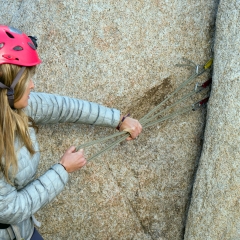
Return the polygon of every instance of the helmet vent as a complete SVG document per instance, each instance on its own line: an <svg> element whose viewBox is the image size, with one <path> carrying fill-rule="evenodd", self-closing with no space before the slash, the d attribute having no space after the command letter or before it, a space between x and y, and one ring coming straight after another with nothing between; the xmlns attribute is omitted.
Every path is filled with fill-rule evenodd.
<svg viewBox="0 0 240 240"><path fill-rule="evenodd" d="M28 45L34 50L36 50L36 48L34 44L30 42L28 42Z"/></svg>
<svg viewBox="0 0 240 240"><path fill-rule="evenodd" d="M5 33L9 36L7 37L14 38L14 36L10 33L8 32Z"/></svg>
<svg viewBox="0 0 240 240"><path fill-rule="evenodd" d="M13 49L13 50L18 51L22 51L24 49L20 46L15 46Z"/></svg>
<svg viewBox="0 0 240 240"><path fill-rule="evenodd" d="M0 43L0 49L3 48L4 44L5 43Z"/></svg>
<svg viewBox="0 0 240 240"><path fill-rule="evenodd" d="M6 54L5 54L1 56L9 60L18 60L19 62L19 58L16 57L12 55Z"/></svg>
<svg viewBox="0 0 240 240"><path fill-rule="evenodd" d="M9 30L14 33L18 34L22 34L23 33L19 30L13 27L9 27Z"/></svg>

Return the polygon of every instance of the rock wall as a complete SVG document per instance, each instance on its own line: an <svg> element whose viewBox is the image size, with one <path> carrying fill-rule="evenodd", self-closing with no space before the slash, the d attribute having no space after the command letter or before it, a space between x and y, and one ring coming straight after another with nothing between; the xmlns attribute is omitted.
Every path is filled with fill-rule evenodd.
<svg viewBox="0 0 240 240"><path fill-rule="evenodd" d="M34 79L37 91L61 94L96 102L121 109L123 113L131 112L133 117L140 118L167 96L185 79L191 75L192 69L174 67L184 57L203 65L209 58L214 25L217 0L181 1L170 0L160 1L156 0L138 1L80 1L34 0L10 1L0 0L1 9L0 22L20 29L29 34L38 36L40 57L43 61ZM151 239L172 240L182 239L186 212L194 172L202 147L202 135L205 122L205 110L186 114L143 131L141 136L138 140L121 144L89 164L80 171L71 175L71 181L57 199L37 213L37 218L44 224L39 230L45 239L57 240L62 239L95 239L99 240L112 239ZM70 145L77 145L115 132L116 130L93 126L70 124L41 126L38 136L42 154L42 159L39 169L39 175L55 163ZM86 151L88 157L104 146L97 146ZM208 80L209 74L204 74L197 81ZM185 92L192 90L195 82L186 88ZM191 98L186 104L194 103L197 99ZM177 99L173 98L170 103Z"/></svg>
<svg viewBox="0 0 240 240"><path fill-rule="evenodd" d="M239 112L240 98L239 94L240 72L239 54L240 38L239 27L240 29L240 2L221 0L219 7L216 25L215 54L213 85L208 111L204 145L193 193L187 224L186 234L184 239L189 240L198 240L207 239L212 240L227 239L236 240L240 239L240 183L239 160L240 156L239 151L240 140L239 135L239 127L240 123Z"/></svg>

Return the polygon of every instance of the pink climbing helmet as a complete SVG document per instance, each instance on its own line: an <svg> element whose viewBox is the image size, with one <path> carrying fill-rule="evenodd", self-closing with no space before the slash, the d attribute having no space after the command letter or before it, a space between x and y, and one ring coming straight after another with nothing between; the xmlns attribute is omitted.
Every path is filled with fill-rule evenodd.
<svg viewBox="0 0 240 240"><path fill-rule="evenodd" d="M0 25L0 64L12 64L22 66L33 66L37 65L41 63L41 61L36 50L37 48L37 42L36 44L37 39L36 37L28 36L19 30L10 26Z"/></svg>
<svg viewBox="0 0 240 240"><path fill-rule="evenodd" d="M10 86L7 86L0 81L0 89L7 89L7 95L9 104L12 109L14 109L14 90L21 77L24 72L26 67L34 66L40 64L41 61L36 50L37 48L37 38L32 36L28 36L19 30L9 26L0 25L0 64L12 64L21 66L20 70Z"/></svg>

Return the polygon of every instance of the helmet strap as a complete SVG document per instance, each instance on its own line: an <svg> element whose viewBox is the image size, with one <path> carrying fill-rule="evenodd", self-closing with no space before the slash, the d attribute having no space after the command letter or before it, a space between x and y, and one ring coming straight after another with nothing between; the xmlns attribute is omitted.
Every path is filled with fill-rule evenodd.
<svg viewBox="0 0 240 240"><path fill-rule="evenodd" d="M26 68L27 67L22 67L18 73L10 87L8 87L2 83L0 81L0 88L5 89L7 89L7 95L9 104L12 109L14 109L14 89L16 85L19 81L21 77L22 76L24 71Z"/></svg>

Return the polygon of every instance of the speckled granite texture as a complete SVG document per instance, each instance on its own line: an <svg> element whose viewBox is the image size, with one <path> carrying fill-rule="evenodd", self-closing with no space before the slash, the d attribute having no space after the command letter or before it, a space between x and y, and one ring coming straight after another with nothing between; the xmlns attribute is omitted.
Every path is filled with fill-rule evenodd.
<svg viewBox="0 0 240 240"><path fill-rule="evenodd" d="M184 240L200 240L205 239L212 240L227 239L236 240L240 239L240 167L239 163L240 155L239 151L240 141L240 133L239 129L240 123L239 111L240 103L239 87L240 81L240 64L239 60L240 52L240 1L233 1L221 0L219 7L216 25L215 60L214 69L214 80L210 102L208 108L208 113L204 145L193 193L193 197L188 218L186 232Z"/></svg>
<svg viewBox="0 0 240 240"><path fill-rule="evenodd" d="M214 25L217 0L181 1L169 0L125 1L80 1L34 0L10 1L0 0L1 9L0 22L21 29L29 34L38 36L40 57L43 61L34 79L37 91L62 94L96 102L120 109L124 113L131 112L133 117L139 118L145 114L178 86L185 79L191 74L190 69L174 67L184 57L190 59L199 64L204 64L209 58ZM201 152L206 110L186 114L144 131L138 140L121 144L89 164L80 171L71 175L71 180L62 194L53 202L38 212L36 217L44 224L39 230L45 239L61 240L92 240L121 239L148 240L152 239L171 240L182 240L186 211L195 167ZM76 145L114 133L115 129L110 129L72 124L60 124L41 127L38 135L42 157L39 169L39 175L56 162L70 145ZM90 156L104 146L97 146L92 149L87 149L86 154ZM209 74L204 74L197 81L208 80ZM185 93L193 89L194 83L187 87ZM188 104L198 100L192 97Z"/></svg>

